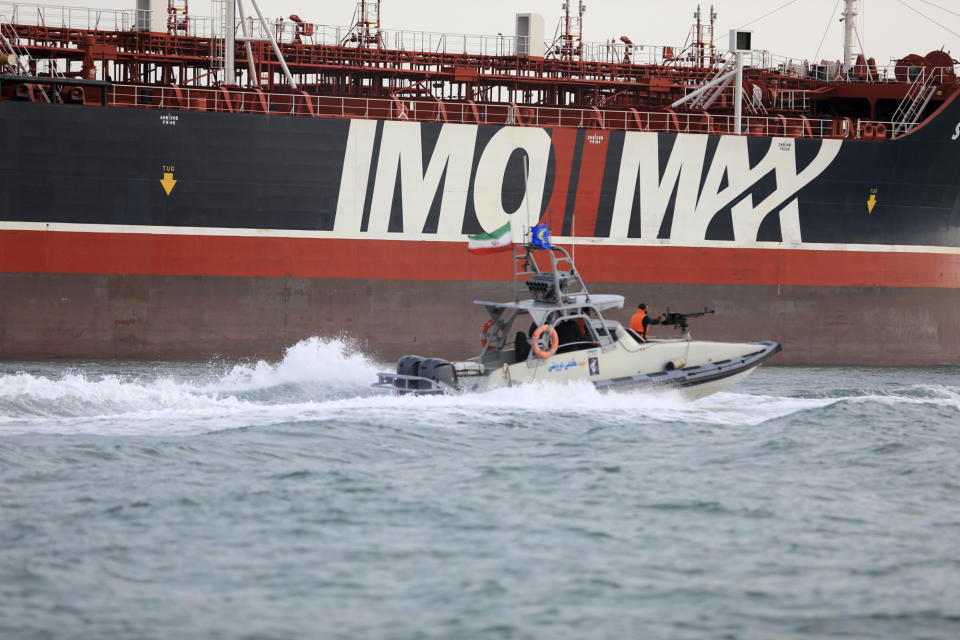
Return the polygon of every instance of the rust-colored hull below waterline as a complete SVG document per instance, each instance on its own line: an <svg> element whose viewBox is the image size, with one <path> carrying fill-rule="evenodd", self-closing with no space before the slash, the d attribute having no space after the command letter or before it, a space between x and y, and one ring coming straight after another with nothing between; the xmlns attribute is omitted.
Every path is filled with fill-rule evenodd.
<svg viewBox="0 0 960 640"><path fill-rule="evenodd" d="M66 358L119 358L204 359L218 355L230 358L279 357L284 349L309 336L350 336L366 354L388 361L409 352L457 359L472 356L479 350L479 330L485 319L481 309L471 304L474 299L498 300L509 296L510 284L502 281L422 281L374 279L0 273L0 357L5 359ZM664 310L697 311L709 304L718 313L695 321L691 330L696 338L726 340L776 340L785 346L772 365L918 365L955 364L960 352L960 332L956 319L960 302L955 290L922 288L610 283L590 283L595 292L618 292L627 296L627 308L612 316L625 324L636 301L645 301L654 313ZM661 336L673 336L672 329L660 329Z"/></svg>

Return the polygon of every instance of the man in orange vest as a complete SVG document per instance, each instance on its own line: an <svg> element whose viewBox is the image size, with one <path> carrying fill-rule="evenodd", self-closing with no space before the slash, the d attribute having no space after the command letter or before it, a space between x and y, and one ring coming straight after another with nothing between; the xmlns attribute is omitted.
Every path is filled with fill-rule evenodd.
<svg viewBox="0 0 960 640"><path fill-rule="evenodd" d="M658 325L667 318L662 314L657 318L651 318L647 315L645 303L640 303L637 310L630 320L630 328L645 340L647 339L647 331L649 325Z"/></svg>

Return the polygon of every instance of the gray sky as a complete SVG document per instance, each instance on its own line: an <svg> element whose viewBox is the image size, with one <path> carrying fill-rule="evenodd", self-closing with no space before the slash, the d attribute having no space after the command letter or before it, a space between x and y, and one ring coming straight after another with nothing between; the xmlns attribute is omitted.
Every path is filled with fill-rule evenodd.
<svg viewBox="0 0 960 640"><path fill-rule="evenodd" d="M876 58L881 65L910 53L923 54L942 47L960 56L960 0L860 0L861 16L858 20L860 37L867 54ZM383 0L383 28L478 34L512 34L515 12L535 12L544 15L547 39L551 38L561 13L562 0L488 0L440 2L436 0ZM698 2L706 13L711 2L706 0L586 0L587 10L584 19L584 39L597 42L627 34L636 44L677 45L685 42ZM792 4L748 26L754 33L753 47L800 60L813 60L826 30L826 37L818 58L840 59L842 55L842 26L838 20L843 0L795 0ZM259 0L264 13L274 17L295 14L310 22L334 25L348 25L356 5L355 0ZM718 36L731 28L740 27L789 2L785 0L713 0L718 14ZM61 0L55 4L124 8L132 8L136 0ZM208 16L211 12L208 0L191 0L190 13ZM917 10L947 28L941 28L919 14ZM727 41L718 37L718 44Z"/></svg>

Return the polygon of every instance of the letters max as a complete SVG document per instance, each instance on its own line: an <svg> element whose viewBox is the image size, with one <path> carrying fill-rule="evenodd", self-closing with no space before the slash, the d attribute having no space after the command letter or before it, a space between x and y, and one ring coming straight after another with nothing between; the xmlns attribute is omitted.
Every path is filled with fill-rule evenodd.
<svg viewBox="0 0 960 640"><path fill-rule="evenodd" d="M495 230L512 219L515 235L525 225L534 225L550 195L546 186L559 181L549 174L554 146L549 130L530 127L502 127L478 150L478 125L443 124L430 155L425 158L421 122L352 120L345 152L334 229L335 236L415 239L462 240L464 219L470 209L483 230ZM603 169L607 208L611 202L609 239L614 240L663 238L663 224L668 219L668 239L683 242L703 241L714 215L730 207L736 244L755 244L759 227L767 215L778 214L783 242L802 242L797 193L827 169L841 151L841 140L806 141L817 150L804 167L798 167L795 139L772 138L763 156L752 164L745 136L723 136L710 145L710 136L699 134L665 134L646 132L602 132L609 136L623 136L622 145L610 145ZM521 182L525 187L518 207L505 211L502 193L508 166L518 149L527 160ZM397 195L402 203L402 228L390 222ZM776 187L765 189L761 199L754 201L753 190L761 180L771 181ZM428 218L439 196L439 221L426 232Z"/></svg>

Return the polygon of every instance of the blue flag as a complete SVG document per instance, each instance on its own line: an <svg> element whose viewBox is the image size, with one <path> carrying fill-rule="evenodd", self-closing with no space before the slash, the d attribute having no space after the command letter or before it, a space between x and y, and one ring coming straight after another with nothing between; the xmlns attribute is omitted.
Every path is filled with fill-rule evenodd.
<svg viewBox="0 0 960 640"><path fill-rule="evenodd" d="M549 230L547 224L531 227L531 245L540 249L551 249Z"/></svg>

